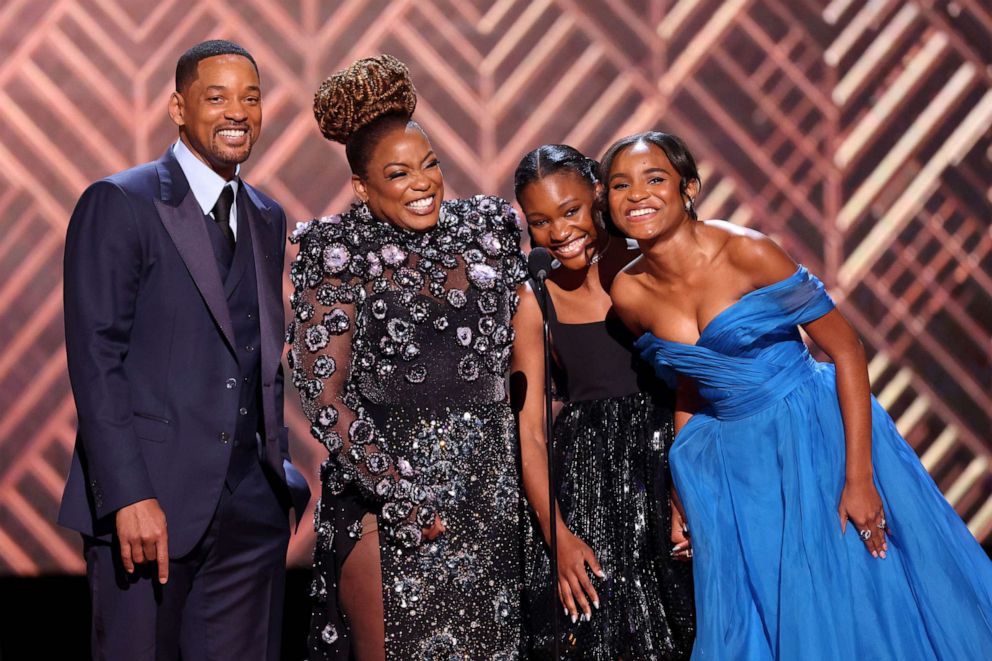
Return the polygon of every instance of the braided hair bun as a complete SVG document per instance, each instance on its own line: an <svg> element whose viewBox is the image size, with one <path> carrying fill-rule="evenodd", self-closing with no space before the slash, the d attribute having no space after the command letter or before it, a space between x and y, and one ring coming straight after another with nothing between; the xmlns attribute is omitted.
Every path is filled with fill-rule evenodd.
<svg viewBox="0 0 992 661"><path fill-rule="evenodd" d="M410 118L416 106L416 93L406 65L395 57L384 54L377 57L360 59L347 68L332 75L323 82L315 94L314 103L314 114L324 138L345 144L359 130L379 118L388 115L398 115Z"/></svg>

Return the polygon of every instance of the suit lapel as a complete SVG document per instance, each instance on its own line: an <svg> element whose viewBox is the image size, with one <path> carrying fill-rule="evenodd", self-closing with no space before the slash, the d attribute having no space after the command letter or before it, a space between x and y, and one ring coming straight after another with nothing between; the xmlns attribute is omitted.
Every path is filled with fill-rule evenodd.
<svg viewBox="0 0 992 661"><path fill-rule="evenodd" d="M203 214L170 148L158 163L161 191L160 199L154 201L163 224L175 245L214 319L235 355L237 356L234 331L226 298L213 251L203 218Z"/></svg>
<svg viewBox="0 0 992 661"><path fill-rule="evenodd" d="M245 186L246 192L244 208L249 229L250 228L258 293L259 317L261 340L261 362L263 381L271 382L282 356L282 349L284 341L284 312L281 294L282 274L277 261L283 238L279 235L278 223L273 222L269 208L263 206L249 187Z"/></svg>

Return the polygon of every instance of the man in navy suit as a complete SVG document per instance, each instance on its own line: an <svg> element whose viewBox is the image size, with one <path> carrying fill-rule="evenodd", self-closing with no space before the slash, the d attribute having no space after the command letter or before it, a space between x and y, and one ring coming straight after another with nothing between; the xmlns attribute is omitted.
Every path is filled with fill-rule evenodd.
<svg viewBox="0 0 992 661"><path fill-rule="evenodd" d="M208 41L193 47L179 59L168 113L179 129L179 140L158 160L105 178L84 191L69 222L64 263L64 298L68 367L78 414L78 437L58 520L83 535L93 609L92 648L94 659L278 659L290 506L300 517L309 496L306 484L289 461L287 431L283 424L283 303L281 291L286 231L285 215L278 204L239 178L239 170L260 135L262 98L257 67L250 53L229 41Z"/></svg>

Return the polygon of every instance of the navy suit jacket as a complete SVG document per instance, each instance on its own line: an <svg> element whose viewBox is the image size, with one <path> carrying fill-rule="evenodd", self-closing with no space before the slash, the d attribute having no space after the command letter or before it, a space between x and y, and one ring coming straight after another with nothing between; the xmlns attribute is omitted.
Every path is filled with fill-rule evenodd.
<svg viewBox="0 0 992 661"><path fill-rule="evenodd" d="M115 511L140 499L157 498L167 517L170 556L177 557L189 552L207 529L220 497L232 451L241 383L232 321L203 214L170 147L160 159L111 176L90 186L82 195L69 221L64 260L65 331L69 373L78 415L78 433L58 523L90 536L108 539L115 530ZM239 222L250 223L258 288L263 432L260 438L262 457L286 488L299 520L310 494L305 481L289 461L288 430L284 427L282 353L285 338L282 281L286 239L286 218L279 204L245 183L239 195Z"/></svg>

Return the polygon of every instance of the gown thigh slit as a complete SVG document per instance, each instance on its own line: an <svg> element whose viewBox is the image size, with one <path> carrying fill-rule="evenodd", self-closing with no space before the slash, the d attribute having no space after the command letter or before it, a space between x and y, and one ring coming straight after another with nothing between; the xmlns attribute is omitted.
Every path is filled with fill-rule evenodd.
<svg viewBox="0 0 992 661"><path fill-rule="evenodd" d="M309 658L346 661L360 645L342 610L342 565L363 539L365 513L374 512L379 549L380 577L367 588L381 593L385 658L390 660L517 659L521 650L520 595L522 565L518 444L504 382L514 335L510 321L518 303L516 289L526 276L526 262L519 248L519 232L512 207L499 198L481 196L442 203L437 226L418 233L374 218L365 205L301 225L290 239L301 245L291 270L293 284L290 366L312 434L329 452L321 468L321 496L314 517L316 535ZM420 538L439 515L447 529L432 541Z"/></svg>
<svg viewBox="0 0 992 661"><path fill-rule="evenodd" d="M355 661L379 661L385 659L383 605L380 542L377 530L377 520L374 514L368 513L362 518L363 534L343 562L340 581L341 607L349 628L353 634L353 650Z"/></svg>

